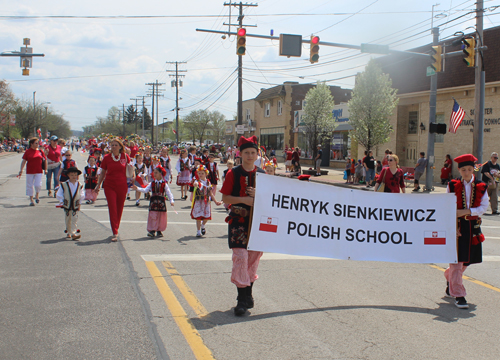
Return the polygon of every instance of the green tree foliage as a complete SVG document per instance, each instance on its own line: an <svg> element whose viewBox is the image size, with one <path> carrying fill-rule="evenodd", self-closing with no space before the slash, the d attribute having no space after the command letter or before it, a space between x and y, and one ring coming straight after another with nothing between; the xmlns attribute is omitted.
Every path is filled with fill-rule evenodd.
<svg viewBox="0 0 500 360"><path fill-rule="evenodd" d="M329 87L325 82L318 82L316 86L308 91L305 97L304 115L303 119L304 133L307 139L309 147L309 150L313 152L313 157L317 156L317 145L321 143L324 138L331 138L335 127L335 122L332 116L332 111L334 107L334 100Z"/></svg>
<svg viewBox="0 0 500 360"><path fill-rule="evenodd" d="M224 138L225 134L226 124L226 119L225 115L224 115L218 111L213 111L209 113L210 121L210 130L211 128L213 134L212 136L212 140L216 143L221 143Z"/></svg>
<svg viewBox="0 0 500 360"><path fill-rule="evenodd" d="M392 114L399 101L396 95L397 89L392 89L392 81L387 73L385 75L373 59L368 64L363 73L358 74L352 95L352 99L349 101L350 123L354 128L351 136L360 144L369 150L376 146L384 143L388 141L393 130L390 124L389 118Z"/></svg>
<svg viewBox="0 0 500 360"><path fill-rule="evenodd" d="M193 143L198 139L200 143L203 143L206 131L211 128L211 120L212 122L211 112L206 110L193 110L183 119L184 127L189 134L192 135Z"/></svg>

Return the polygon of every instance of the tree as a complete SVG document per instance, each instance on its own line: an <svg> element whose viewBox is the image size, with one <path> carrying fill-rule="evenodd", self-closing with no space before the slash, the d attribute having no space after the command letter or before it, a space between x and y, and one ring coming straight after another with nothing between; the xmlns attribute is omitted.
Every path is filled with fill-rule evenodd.
<svg viewBox="0 0 500 360"><path fill-rule="evenodd" d="M206 130L210 129L211 125L212 117L210 112L206 110L193 110L183 119L184 127L187 131L187 132L193 136L193 143L195 142L196 138L199 139L200 144L202 145Z"/></svg>
<svg viewBox="0 0 500 360"><path fill-rule="evenodd" d="M334 107L334 100L329 87L324 83L318 82L316 86L308 91L305 97L304 115L303 119L304 125L304 132L308 141L309 149L313 154L313 159L317 154L317 145L321 143L325 137L330 139L335 128L335 122L332 116L332 111Z"/></svg>
<svg viewBox="0 0 500 360"><path fill-rule="evenodd" d="M392 88L392 81L388 74L384 74L377 63L372 58L367 65L363 73L358 74L355 86L353 90L352 97L348 104L350 116L350 123L354 129L351 135L357 142L369 150L376 146L384 143L388 141L393 130L390 124L389 119L393 112L399 101L396 95L397 89Z"/></svg>
<svg viewBox="0 0 500 360"><path fill-rule="evenodd" d="M4 135L8 136L12 136L10 123L8 115L14 112L15 104L16 106L16 101L14 95L10 89L8 85L4 80L0 80L0 117L4 120L3 131Z"/></svg>
<svg viewBox="0 0 500 360"><path fill-rule="evenodd" d="M213 138L212 140L216 143L220 143L222 138L223 140L224 138L226 127L226 119L225 115L224 115L218 111L214 111L210 113L210 119L211 129L213 133Z"/></svg>

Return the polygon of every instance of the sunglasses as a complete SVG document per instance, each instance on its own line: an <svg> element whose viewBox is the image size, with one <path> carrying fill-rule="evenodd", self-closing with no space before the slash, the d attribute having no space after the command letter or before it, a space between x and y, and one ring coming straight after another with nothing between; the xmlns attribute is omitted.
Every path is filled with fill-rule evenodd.
<svg viewBox="0 0 500 360"><path fill-rule="evenodd" d="M388 159L388 161L396 161L393 159Z"/></svg>
<svg viewBox="0 0 500 360"><path fill-rule="evenodd" d="M498 159L498 157L493 157L494 159Z"/></svg>

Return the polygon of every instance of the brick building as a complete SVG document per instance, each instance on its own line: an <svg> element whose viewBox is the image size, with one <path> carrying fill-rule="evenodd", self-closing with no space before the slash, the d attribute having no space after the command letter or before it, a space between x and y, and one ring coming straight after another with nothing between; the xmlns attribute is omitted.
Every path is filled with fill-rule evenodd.
<svg viewBox="0 0 500 360"><path fill-rule="evenodd" d="M431 61L421 57L413 57L403 54L397 54L378 58L377 62L382 66L383 72L390 75L394 88L398 89L399 104L390 120L394 130L389 141L375 149L375 157L380 158L387 147L393 150L399 157L403 166L414 166L420 151L427 151L429 112L430 78L424 75ZM446 154L450 154L452 158L464 153L472 152L473 131L474 105L474 91L475 69L466 67L461 56L445 59L443 71L438 76L436 123L446 123L448 128L455 97L467 114L456 134L436 135L434 180L439 181L440 171ZM499 140L500 136L500 26L484 30L484 43L488 48L484 53L484 62L486 81L484 122L485 126L483 160L488 160L492 151L500 151ZM411 50L422 53L429 52L431 44ZM461 45L453 46L446 44L446 52L459 51ZM359 147L357 156L361 157L364 149ZM452 175L457 177L458 171L454 166Z"/></svg>
<svg viewBox="0 0 500 360"><path fill-rule="evenodd" d="M300 120L303 115L303 108L305 104L305 96L310 89L316 85L310 84L300 84L297 82L284 82L283 84L267 89L261 89L261 91L255 98L247 100L243 102L243 127L245 131L244 136L256 135L263 146L277 150L283 150L285 146L292 147L299 146L306 150L305 138L300 130ZM337 86L330 86L330 90L336 104L345 103L351 98L351 89L343 89ZM228 131L232 128L232 133L226 133L226 142L230 143L231 137L235 138L239 136L236 132L236 124L232 121L227 121Z"/></svg>

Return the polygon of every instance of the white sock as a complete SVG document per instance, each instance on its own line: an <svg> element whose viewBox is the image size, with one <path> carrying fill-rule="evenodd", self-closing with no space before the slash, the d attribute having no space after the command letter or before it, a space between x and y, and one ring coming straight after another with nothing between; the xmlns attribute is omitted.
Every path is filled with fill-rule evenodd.
<svg viewBox="0 0 500 360"><path fill-rule="evenodd" d="M203 222L201 225L201 229L205 229L205 225Z"/></svg>
<svg viewBox="0 0 500 360"><path fill-rule="evenodd" d="M197 235L201 235L201 230L197 230Z"/></svg>

